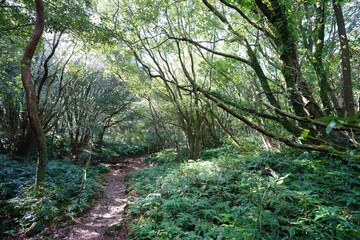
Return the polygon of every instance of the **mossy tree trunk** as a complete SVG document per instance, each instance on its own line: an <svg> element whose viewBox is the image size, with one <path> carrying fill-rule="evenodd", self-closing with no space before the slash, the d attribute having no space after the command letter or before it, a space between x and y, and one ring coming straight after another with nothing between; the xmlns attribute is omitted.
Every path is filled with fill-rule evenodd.
<svg viewBox="0 0 360 240"><path fill-rule="evenodd" d="M341 61L342 69L343 91L344 103L345 115L348 117L353 117L355 114L355 105L353 91L351 73L350 53L348 41L346 31L345 23L341 6L338 0L333 0L333 6L336 20L337 24L339 38L341 49Z"/></svg>
<svg viewBox="0 0 360 240"><path fill-rule="evenodd" d="M45 170L47 158L47 150L45 141L45 137L42 125L39 117L37 97L31 77L31 62L35 52L36 48L41 37L44 29L44 5L42 0L35 0L36 8L36 23L31 36L27 45L22 59L21 74L21 78L26 94L27 110L30 123L32 129L34 134L37 146L38 152L38 157L36 177L35 188L35 192L39 192L39 191L43 185L45 178Z"/></svg>

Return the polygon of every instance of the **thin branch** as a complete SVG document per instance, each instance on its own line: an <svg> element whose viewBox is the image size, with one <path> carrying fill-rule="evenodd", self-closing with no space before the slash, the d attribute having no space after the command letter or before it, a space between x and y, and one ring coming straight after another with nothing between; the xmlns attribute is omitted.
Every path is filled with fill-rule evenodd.
<svg viewBox="0 0 360 240"><path fill-rule="evenodd" d="M19 28L33 26L35 25L34 21L33 23L25 24L18 25L10 28L0 29L2 31L10 31L15 30Z"/></svg>
<svg viewBox="0 0 360 240"><path fill-rule="evenodd" d="M249 17L245 15L243 11L237 7L231 4L224 0L220 0L223 4L233 9L239 13L248 23L257 29L265 33L266 36L273 40L277 40L275 38L269 31L253 22Z"/></svg>
<svg viewBox="0 0 360 240"><path fill-rule="evenodd" d="M243 58L239 57L235 55L228 54L217 51L204 46L193 40L188 38L183 37L179 38L177 37L169 36L169 40L170 39L181 41L185 41L191 43L196 46L207 51L219 56L221 56L239 61L244 63L250 66L251 66L251 62Z"/></svg>

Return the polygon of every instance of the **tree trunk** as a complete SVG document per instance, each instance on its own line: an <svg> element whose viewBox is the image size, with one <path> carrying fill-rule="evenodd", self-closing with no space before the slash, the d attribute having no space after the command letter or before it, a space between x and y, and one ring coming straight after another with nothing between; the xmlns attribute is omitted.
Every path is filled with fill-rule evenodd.
<svg viewBox="0 0 360 240"><path fill-rule="evenodd" d="M44 6L42 0L35 0L36 6L36 24L25 50L22 61L21 74L21 78L26 94L27 110L30 124L34 134L37 146L38 152L38 157L36 177L35 188L35 192L39 191L43 185L45 178L45 170L47 158L47 151L44 132L39 118L37 97L31 77L31 62L35 52L38 43L42 35L44 28Z"/></svg>
<svg viewBox="0 0 360 240"><path fill-rule="evenodd" d="M106 129L106 126L103 126L101 130L98 134L96 143L96 147L98 150L102 150L101 149L103 145L103 141L107 127Z"/></svg>
<svg viewBox="0 0 360 240"><path fill-rule="evenodd" d="M202 147L201 141L201 137L199 135L201 134L200 130L199 132L192 132L190 128L188 131L187 137L189 146L189 158L193 160L196 160L200 158Z"/></svg>
<svg viewBox="0 0 360 240"><path fill-rule="evenodd" d="M343 92L344 101L345 115L352 118L355 114L355 106L353 92L351 74L350 54L349 49L348 42L343 14L341 6L338 0L333 0L333 6L336 19L341 50L342 68Z"/></svg>
<svg viewBox="0 0 360 240"><path fill-rule="evenodd" d="M322 113L320 108L313 97L311 88L303 78L302 75L298 53L297 42L297 35L291 24L287 11L282 2L283 1L277 0L269 1L270 6L268 6L266 2L262 0L255 0L255 2L259 8L267 18L276 32L277 39L276 40L276 44L280 53L280 58L283 65L281 70L284 77L290 100L294 111L298 116L305 117L318 118L322 116ZM303 125L302 128L311 128L311 126Z"/></svg>
<svg viewBox="0 0 360 240"><path fill-rule="evenodd" d="M78 153L79 145L79 134L77 133L76 132L75 136L70 136L71 141L70 139L71 144L70 142L71 148L71 153L70 151L71 158L75 158Z"/></svg>
<svg viewBox="0 0 360 240"><path fill-rule="evenodd" d="M334 106L336 107L337 102L336 101L332 103L330 97L334 93L330 86L328 80L328 76L325 69L323 62L323 55L325 32L325 3L319 3L316 7L316 21L315 19L316 27L317 32L315 40L315 48L314 57L309 59L313 66L319 80L320 96L326 115L330 115L334 112ZM339 109L335 109L339 113L340 113ZM311 51L311 49L308 50Z"/></svg>
<svg viewBox="0 0 360 240"><path fill-rule="evenodd" d="M258 59L257 58L255 53L251 48L249 44L247 44L247 48L248 54L251 60L251 66L255 72L259 80L261 87L265 93L266 96L269 102L275 104L274 106L276 106L281 109L280 103L278 101L272 91L269 84L266 76L262 69ZM299 135L300 134L298 129L295 125L295 124L291 122L287 119L285 118L281 118L280 123L286 130L295 135ZM302 105L300 108L301 112L303 110ZM253 84L257 84L255 79ZM291 97L295 97L297 96L293 96ZM258 86L255 87L259 88ZM260 89L259 92L261 92Z"/></svg>

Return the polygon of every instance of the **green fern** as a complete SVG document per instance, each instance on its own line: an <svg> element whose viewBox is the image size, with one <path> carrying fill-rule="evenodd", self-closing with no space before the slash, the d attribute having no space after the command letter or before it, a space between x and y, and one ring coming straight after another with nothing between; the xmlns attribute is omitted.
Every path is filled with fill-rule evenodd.
<svg viewBox="0 0 360 240"><path fill-rule="evenodd" d="M207 157L202 161L160 165L138 172L130 177L132 184L130 190L135 190L140 193L134 200L129 213L142 214L131 226L134 239L258 239L341 239L346 238L355 239L360 237L360 214L359 207L360 180L357 172L349 165L343 165L341 159L328 160L312 154L289 155L278 153L262 153L257 156L245 156L234 153L232 149L223 148L215 150L209 150L202 155ZM271 176L261 175L262 171L266 166L274 170ZM149 199L149 194L159 193L161 197ZM166 159L166 154L161 156Z"/></svg>

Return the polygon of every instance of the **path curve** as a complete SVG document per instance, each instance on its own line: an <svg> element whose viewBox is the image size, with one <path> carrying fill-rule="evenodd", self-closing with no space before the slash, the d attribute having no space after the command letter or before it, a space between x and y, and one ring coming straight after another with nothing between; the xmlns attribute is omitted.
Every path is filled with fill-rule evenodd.
<svg viewBox="0 0 360 240"><path fill-rule="evenodd" d="M95 240L126 239L127 235L126 228L121 228L122 230L114 236L109 236L106 232L107 229L115 224L119 224L124 214L124 210L127 203L126 187L125 176L130 172L137 171L149 165L142 163L143 158L141 157L134 158L120 159L119 163L106 165L113 170L108 173L105 178L106 184L103 195L87 213L78 218L74 218L75 224L60 229L53 234L53 239L64 240Z"/></svg>

